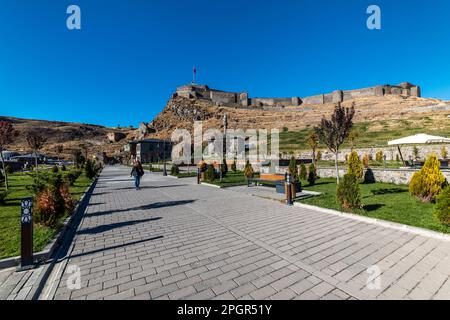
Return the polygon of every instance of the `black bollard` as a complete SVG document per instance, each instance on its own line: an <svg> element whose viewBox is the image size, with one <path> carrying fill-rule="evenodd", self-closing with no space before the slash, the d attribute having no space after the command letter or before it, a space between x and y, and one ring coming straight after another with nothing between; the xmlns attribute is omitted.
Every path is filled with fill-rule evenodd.
<svg viewBox="0 0 450 320"><path fill-rule="evenodd" d="M20 267L17 271L26 270L34 267L33 254L33 221L32 204L33 198L29 197L22 199L21 204L21 263Z"/></svg>
<svg viewBox="0 0 450 320"><path fill-rule="evenodd" d="M201 182L201 169L199 168L197 168L197 184L200 184Z"/></svg>

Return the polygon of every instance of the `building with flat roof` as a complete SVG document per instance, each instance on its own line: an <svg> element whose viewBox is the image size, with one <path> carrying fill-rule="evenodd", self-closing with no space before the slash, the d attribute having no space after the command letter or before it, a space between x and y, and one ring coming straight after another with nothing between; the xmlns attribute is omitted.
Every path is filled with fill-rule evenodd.
<svg viewBox="0 0 450 320"><path fill-rule="evenodd" d="M141 139L143 140L132 141L128 143L125 147L125 151L129 151L133 159L137 159L142 163L154 163L165 160L170 160L172 151L172 143L170 140L150 139Z"/></svg>

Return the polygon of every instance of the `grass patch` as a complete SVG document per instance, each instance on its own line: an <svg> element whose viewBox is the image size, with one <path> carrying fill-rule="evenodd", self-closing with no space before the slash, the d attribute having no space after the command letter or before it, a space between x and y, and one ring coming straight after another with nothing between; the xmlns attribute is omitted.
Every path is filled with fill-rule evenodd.
<svg viewBox="0 0 450 320"><path fill-rule="evenodd" d="M0 259L20 255L20 210L21 198L32 196L32 193L26 189L26 186L32 184L32 177L25 173L15 173L8 176L10 184L10 192L6 199L5 204L0 205ZM47 244L55 235L58 231L58 228L54 229L34 224L34 253L44 249ZM91 182L83 173L75 182L73 186L70 187L70 191L75 200L79 200ZM67 216L64 216L61 221L62 223Z"/></svg>
<svg viewBox="0 0 450 320"><path fill-rule="evenodd" d="M355 214L390 221L450 234L450 227L441 224L438 220L433 217L433 204L421 202L409 194L408 187L404 185L400 186L392 184L382 183L377 183L373 184L360 184L362 198L362 202L364 206L364 210L355 210ZM327 178L318 180L315 186L310 187L307 182L301 182L305 190L321 192L323 194L319 196L302 200L301 203L308 204L330 209L341 210L336 200L336 180Z"/></svg>
<svg viewBox="0 0 450 320"><path fill-rule="evenodd" d="M231 171L232 172L228 172L226 176L220 181L219 179L215 179L214 181L209 183L223 187L229 187L234 186L247 185L247 181L242 171L237 171L236 173ZM255 179L259 176L255 175Z"/></svg>
<svg viewBox="0 0 450 320"><path fill-rule="evenodd" d="M181 172L177 175L173 175L179 178L184 178L197 177L197 173L195 172Z"/></svg>

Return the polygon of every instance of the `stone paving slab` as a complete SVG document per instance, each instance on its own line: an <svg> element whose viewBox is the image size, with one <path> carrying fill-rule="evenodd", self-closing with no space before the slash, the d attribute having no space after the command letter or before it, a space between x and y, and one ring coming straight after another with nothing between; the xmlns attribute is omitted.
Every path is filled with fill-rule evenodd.
<svg viewBox="0 0 450 320"><path fill-rule="evenodd" d="M194 184L196 179L171 179L158 174L147 174L143 177L141 190L133 190L128 167L115 166L104 169L90 200L90 204L74 239L73 247L49 285L56 292L49 297L56 299L341 299L450 299L450 243L321 212L316 210L285 206L275 201L254 197L246 193ZM67 287L77 274L69 270L79 270L81 287L77 289ZM367 285L370 276L375 278Z"/></svg>

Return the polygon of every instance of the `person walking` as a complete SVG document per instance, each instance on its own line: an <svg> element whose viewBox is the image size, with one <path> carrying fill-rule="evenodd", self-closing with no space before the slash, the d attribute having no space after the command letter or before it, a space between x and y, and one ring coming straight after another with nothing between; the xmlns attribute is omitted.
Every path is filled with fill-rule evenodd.
<svg viewBox="0 0 450 320"><path fill-rule="evenodd" d="M135 185L136 190L140 190L140 180L143 175L144 175L144 171L142 166L139 160L136 160L133 165L132 172L131 170L130 177L131 175L134 179Z"/></svg>

